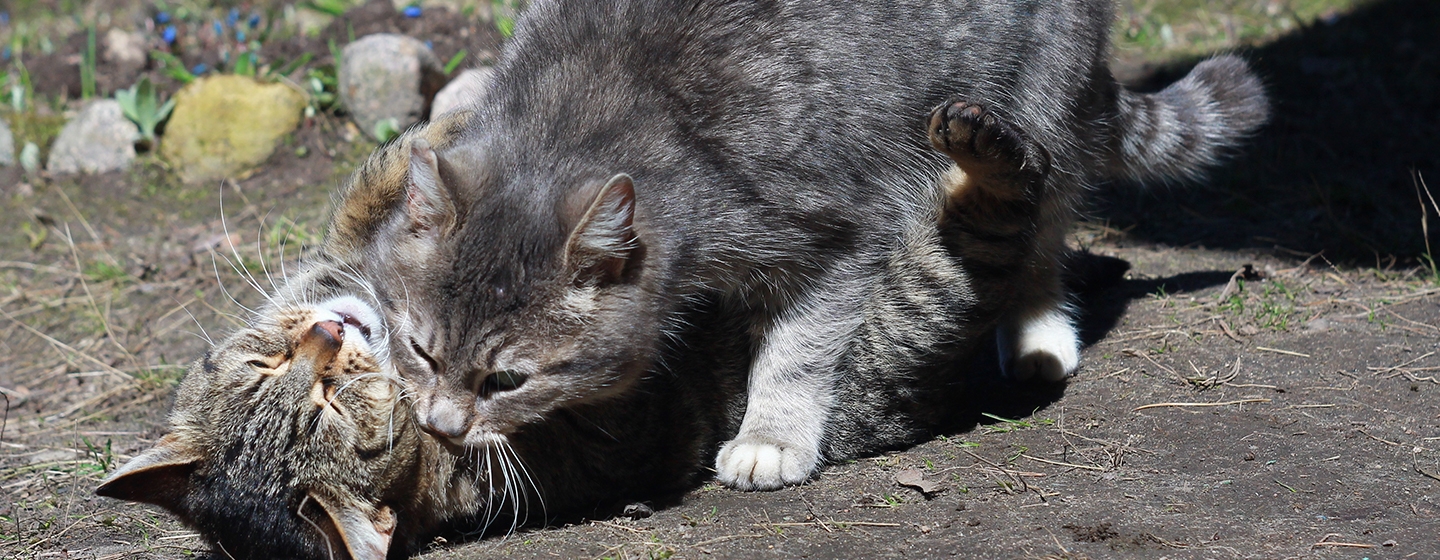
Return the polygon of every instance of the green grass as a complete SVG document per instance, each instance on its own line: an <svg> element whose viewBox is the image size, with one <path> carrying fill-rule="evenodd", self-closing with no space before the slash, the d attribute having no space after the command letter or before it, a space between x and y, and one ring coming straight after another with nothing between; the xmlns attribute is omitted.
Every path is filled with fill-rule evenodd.
<svg viewBox="0 0 1440 560"><path fill-rule="evenodd" d="M40 148L40 162L48 159L49 147L66 122L64 115L58 113L42 114L33 110L18 112L6 110L3 115L11 130L17 151L27 143L34 143Z"/></svg>
<svg viewBox="0 0 1440 560"><path fill-rule="evenodd" d="M1117 4L1118 17L1113 32L1113 42L1122 49L1137 49L1149 57L1174 58L1193 56L1240 46L1253 46L1314 23L1324 17L1349 10L1370 0L1128 0Z"/></svg>

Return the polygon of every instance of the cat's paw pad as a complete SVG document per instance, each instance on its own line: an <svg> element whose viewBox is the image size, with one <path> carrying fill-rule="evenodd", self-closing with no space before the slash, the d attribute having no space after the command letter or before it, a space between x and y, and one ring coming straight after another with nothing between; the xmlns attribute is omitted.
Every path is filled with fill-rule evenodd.
<svg viewBox="0 0 1440 560"><path fill-rule="evenodd" d="M1042 163L1039 151L1022 132L979 104L963 101L953 101L932 109L928 130L930 141L936 149L949 155L959 163L996 164L1005 164L1016 168L1039 167Z"/></svg>
<svg viewBox="0 0 1440 560"><path fill-rule="evenodd" d="M775 443L742 438L731 441L723 446L717 458L717 478L726 485L741 490L772 490L801 483L808 479L815 469L818 458L814 452L808 453L792 447L784 447Z"/></svg>
<svg viewBox="0 0 1440 560"><path fill-rule="evenodd" d="M1078 366L1080 355L1080 341L1075 326L1062 311L1051 310L1034 319L1024 322L1012 336L1012 347L1008 349L1010 374L1017 379L1039 378L1048 381L1060 381L1071 375Z"/></svg>

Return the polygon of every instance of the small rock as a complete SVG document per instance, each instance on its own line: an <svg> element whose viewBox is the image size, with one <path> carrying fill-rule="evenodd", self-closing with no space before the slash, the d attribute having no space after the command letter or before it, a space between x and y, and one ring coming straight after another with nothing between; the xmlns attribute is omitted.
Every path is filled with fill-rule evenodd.
<svg viewBox="0 0 1440 560"><path fill-rule="evenodd" d="M446 82L441 65L432 51L417 39L398 34L373 34L360 39L344 47L338 78L341 100L361 130L373 136L379 121L394 118L398 130L404 130L429 114L428 107L430 101Z"/></svg>
<svg viewBox="0 0 1440 560"><path fill-rule="evenodd" d="M40 166L40 155L39 146L33 142L26 142L19 154L19 164L27 175L32 177L39 173Z"/></svg>
<svg viewBox="0 0 1440 560"><path fill-rule="evenodd" d="M74 460L78 455L75 451L66 449L54 449L40 452L29 457L29 464L32 465L65 461Z"/></svg>
<svg viewBox="0 0 1440 560"><path fill-rule="evenodd" d="M144 66L147 60L148 52L146 35L138 32L128 32L118 28L111 28L104 37L104 48L102 57L105 62L127 68L138 68Z"/></svg>
<svg viewBox="0 0 1440 560"><path fill-rule="evenodd" d="M1243 325L1239 330L1239 334L1246 336L1254 336L1260 332L1258 328L1253 325Z"/></svg>
<svg viewBox="0 0 1440 560"><path fill-rule="evenodd" d="M17 163L13 136L8 126L8 122L0 118L0 166L8 167L13 166Z"/></svg>
<svg viewBox="0 0 1440 560"><path fill-rule="evenodd" d="M64 126L52 145L47 167L51 173L101 173L127 168L136 156L134 144L140 137L138 127L124 116L120 104L112 98L92 101L71 121Z"/></svg>
<svg viewBox="0 0 1440 560"><path fill-rule="evenodd" d="M261 83L249 77L234 75L213 75L198 79L181 89L175 96L176 103L160 148L160 153L177 168L182 181L194 184L230 177L242 178L267 159L282 139L299 125L307 102L302 92L282 83Z"/></svg>
<svg viewBox="0 0 1440 560"><path fill-rule="evenodd" d="M1324 332L1330 330L1331 326L1331 323L1329 319L1322 317L1311 320L1304 325L1304 330L1314 332Z"/></svg>
<svg viewBox="0 0 1440 560"><path fill-rule="evenodd" d="M488 83L493 71L486 67L465 70L453 79L434 96L429 119L434 120L440 115L455 108L474 103L478 101Z"/></svg>
<svg viewBox="0 0 1440 560"><path fill-rule="evenodd" d="M651 506L642 502L625 505L621 515L634 520L644 519L653 516L655 512Z"/></svg>

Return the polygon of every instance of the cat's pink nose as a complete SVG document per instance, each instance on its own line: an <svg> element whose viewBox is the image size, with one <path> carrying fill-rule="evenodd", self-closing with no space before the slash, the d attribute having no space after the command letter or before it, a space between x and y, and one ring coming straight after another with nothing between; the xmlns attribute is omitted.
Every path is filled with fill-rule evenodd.
<svg viewBox="0 0 1440 560"><path fill-rule="evenodd" d="M448 399L437 398L432 400L428 411L417 414L421 428L432 435L449 439L463 438L469 427L469 418L461 409Z"/></svg>

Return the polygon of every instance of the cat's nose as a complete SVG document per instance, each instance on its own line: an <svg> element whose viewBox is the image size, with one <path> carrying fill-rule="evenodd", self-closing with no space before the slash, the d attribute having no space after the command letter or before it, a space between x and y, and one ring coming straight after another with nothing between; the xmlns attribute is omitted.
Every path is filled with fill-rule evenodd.
<svg viewBox="0 0 1440 560"><path fill-rule="evenodd" d="M343 328L339 322L333 321L319 321L302 335L297 350L297 354L307 355L319 362L329 362L339 350L343 341Z"/></svg>
<svg viewBox="0 0 1440 560"><path fill-rule="evenodd" d="M462 438L469 429L469 420L468 415L449 399L436 398L432 400L428 411L417 414L419 423L422 429L431 434L440 437L450 439Z"/></svg>

